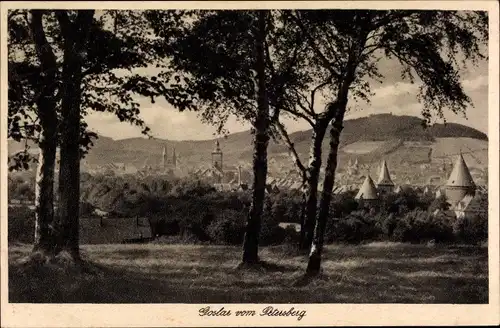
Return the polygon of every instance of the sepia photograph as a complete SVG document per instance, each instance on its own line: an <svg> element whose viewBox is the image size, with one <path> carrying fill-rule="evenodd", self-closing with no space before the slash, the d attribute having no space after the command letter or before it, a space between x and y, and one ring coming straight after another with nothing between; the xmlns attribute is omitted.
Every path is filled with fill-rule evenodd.
<svg viewBox="0 0 500 328"><path fill-rule="evenodd" d="M73 314L76 326L91 320L101 326L109 325L104 312L93 319L84 306L102 304L95 309L123 309L120 305L135 305L119 313L130 315L153 304L162 306L152 320L159 325L161 311L173 326L247 324L295 325L322 322L318 315L335 305L357 304L360 315L365 305L436 305L434 312L425 310L434 324L456 322L431 317L440 305L462 305L461 316L471 304L491 312L481 320L499 324L498 297L498 3L485 1L439 8L439 3L403 5L399 2L385 2L380 7L352 2L327 2L314 8L314 1L307 5L253 3L225 5L221 2L164 4L136 3L136 7L109 3L109 9L98 3L2 3L1 219L2 257L2 305L14 306L1 314L18 320L16 326L49 325L16 315L15 307L38 306L82 306L81 315ZM359 317L338 322L345 324L361 322Z"/></svg>

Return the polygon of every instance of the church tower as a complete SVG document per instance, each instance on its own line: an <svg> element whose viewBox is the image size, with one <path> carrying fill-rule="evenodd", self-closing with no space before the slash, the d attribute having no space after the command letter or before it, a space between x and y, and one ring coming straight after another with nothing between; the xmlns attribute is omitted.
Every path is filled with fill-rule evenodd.
<svg viewBox="0 0 500 328"><path fill-rule="evenodd" d="M469 170L467 166L461 152L456 161L445 188L446 197L447 197L451 204L455 204L459 202L467 195L474 195L476 187Z"/></svg>
<svg viewBox="0 0 500 328"><path fill-rule="evenodd" d="M388 193L392 192L394 188L394 184L391 178L388 170L387 165L385 160L383 160L379 176L377 183L377 188L380 192L384 193Z"/></svg>
<svg viewBox="0 0 500 328"><path fill-rule="evenodd" d="M359 165L358 158L356 158L352 168L352 173L353 175L357 175L359 172Z"/></svg>
<svg viewBox="0 0 500 328"><path fill-rule="evenodd" d="M223 154L220 148L220 145L218 140L216 140L215 147L215 148L212 153L212 165L216 171L217 177L216 181L217 183L221 183L222 182L223 172Z"/></svg>
<svg viewBox="0 0 500 328"><path fill-rule="evenodd" d="M177 161L176 150L174 146L173 150L172 159L172 164L175 169L176 167Z"/></svg>
<svg viewBox="0 0 500 328"><path fill-rule="evenodd" d="M166 148L164 145L162 152L161 169L164 170L166 169L167 159L167 155Z"/></svg>
<svg viewBox="0 0 500 328"><path fill-rule="evenodd" d="M238 165L238 186L241 186L242 182L242 176L241 165Z"/></svg>
<svg viewBox="0 0 500 328"><path fill-rule="evenodd" d="M218 140L216 140L214 152L213 150L212 155L212 165L219 170L222 171L223 165L223 154L220 148L220 145Z"/></svg>

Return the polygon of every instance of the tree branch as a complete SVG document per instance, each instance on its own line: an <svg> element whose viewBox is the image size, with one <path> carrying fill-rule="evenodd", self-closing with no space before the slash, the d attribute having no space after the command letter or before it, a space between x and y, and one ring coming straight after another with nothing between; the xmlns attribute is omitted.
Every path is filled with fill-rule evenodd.
<svg viewBox="0 0 500 328"><path fill-rule="evenodd" d="M341 74L335 70L330 62L319 48L316 43L316 42L307 29L304 25L300 18L292 14L288 14L297 24L306 37L309 41L309 43L323 64L326 69L333 75L337 77L341 77Z"/></svg>
<svg viewBox="0 0 500 328"><path fill-rule="evenodd" d="M301 112L294 109L293 110L293 106L288 105L283 108L285 111L297 117L299 117L305 120L312 126L314 126L314 124L313 119L312 119L305 114ZM305 112L309 114L307 108L306 109L300 101L297 102L297 103Z"/></svg>
<svg viewBox="0 0 500 328"><path fill-rule="evenodd" d="M70 37L69 32L70 34L71 28L71 24L72 24L65 10L58 10L54 12L59 23L61 26L61 31L63 35L66 40L66 42L69 41Z"/></svg>
<svg viewBox="0 0 500 328"><path fill-rule="evenodd" d="M99 74L103 72L104 70L102 65L101 64L97 64L83 71L82 72L82 76L86 76L94 74Z"/></svg>
<svg viewBox="0 0 500 328"><path fill-rule="evenodd" d="M49 43L47 39L43 28L42 21L43 12L39 10L31 10L32 17L30 26L36 50L40 58L42 69L42 74L44 74L46 67L50 67L52 70L56 65L56 58L52 48Z"/></svg>
<svg viewBox="0 0 500 328"><path fill-rule="evenodd" d="M276 71L274 67L273 63L271 59L270 53L269 44L267 40L267 38L264 42L265 46L265 49L266 59L271 72L272 77L273 76L276 76Z"/></svg>
<svg viewBox="0 0 500 328"><path fill-rule="evenodd" d="M333 75L330 75L324 82L316 86L311 92L310 98L311 96L310 108L313 113L315 113L314 109L315 97L315 93L319 90L326 86L326 85L331 84L334 77Z"/></svg>
<svg viewBox="0 0 500 328"><path fill-rule="evenodd" d="M285 142L287 146L291 153L295 163L301 172L304 180L307 180L307 170L306 168L301 161L299 156L295 148L293 143L290 138L285 128L278 118L275 122L276 122L276 126L282 138Z"/></svg>

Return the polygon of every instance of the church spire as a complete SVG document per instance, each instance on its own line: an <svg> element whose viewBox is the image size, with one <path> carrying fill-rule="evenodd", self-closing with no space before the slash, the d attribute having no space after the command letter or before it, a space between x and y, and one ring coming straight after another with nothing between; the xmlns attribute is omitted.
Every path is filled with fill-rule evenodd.
<svg viewBox="0 0 500 328"><path fill-rule="evenodd" d="M173 149L172 160L172 164L175 168L176 166L177 159L176 154L176 150L174 146Z"/></svg>
<svg viewBox="0 0 500 328"><path fill-rule="evenodd" d="M381 166L381 168L378 181L377 184L381 184L394 185L393 181L391 180L390 175L388 170L386 161L384 159Z"/></svg>
<svg viewBox="0 0 500 328"><path fill-rule="evenodd" d="M167 160L167 155L166 148L167 147L163 146L162 153L162 157L161 161L162 169L165 169L166 168Z"/></svg>
<svg viewBox="0 0 500 328"><path fill-rule="evenodd" d="M213 152L212 153L212 164L215 169L221 174L223 174L223 154L220 148L220 145L218 140L216 140L215 144L215 148ZM220 182L222 181L217 181Z"/></svg>
<svg viewBox="0 0 500 328"><path fill-rule="evenodd" d="M219 153L221 152L220 147L219 141L217 140L216 139L214 153Z"/></svg>

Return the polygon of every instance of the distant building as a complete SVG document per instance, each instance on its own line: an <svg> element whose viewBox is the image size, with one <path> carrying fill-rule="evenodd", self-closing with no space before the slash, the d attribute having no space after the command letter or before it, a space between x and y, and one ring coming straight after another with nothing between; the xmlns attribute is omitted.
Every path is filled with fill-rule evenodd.
<svg viewBox="0 0 500 328"><path fill-rule="evenodd" d="M394 189L394 184L390 176L385 159L382 163L378 181L377 182L377 188L379 192L384 193L389 193L393 191Z"/></svg>
<svg viewBox="0 0 500 328"><path fill-rule="evenodd" d="M377 190L374 183L372 179L369 175L367 175L363 184L355 197L356 201L357 199L360 203L362 202L369 205L375 204L378 200L378 197Z"/></svg>
<svg viewBox="0 0 500 328"><path fill-rule="evenodd" d="M442 187L438 187L437 189L436 187L435 194L435 198L438 198L444 195L445 197L446 195L446 193L444 188Z"/></svg>
<svg viewBox="0 0 500 328"><path fill-rule="evenodd" d="M166 171L170 169L175 169L177 166L177 157L175 148L174 146L172 156L169 160L166 147L163 147L162 155L161 168L164 171Z"/></svg>
<svg viewBox="0 0 500 328"><path fill-rule="evenodd" d="M463 218L470 217L474 215L488 215L488 205L484 198L483 199L479 193L475 195L467 195L460 201L454 206L453 210L457 218Z"/></svg>
<svg viewBox="0 0 500 328"><path fill-rule="evenodd" d="M359 163L357 158L356 157L354 164L350 161L352 160L350 158L346 169L346 171L347 175L352 176L357 175L359 172Z"/></svg>
<svg viewBox="0 0 500 328"><path fill-rule="evenodd" d="M465 196L470 195L474 195L476 187L471 175L462 155L460 154L450 175L447 183L445 187L446 195L447 198L452 205L456 204L462 200Z"/></svg>
<svg viewBox="0 0 500 328"><path fill-rule="evenodd" d="M402 192L403 190L403 188L399 185L394 189L394 193L398 194Z"/></svg>
<svg viewBox="0 0 500 328"><path fill-rule="evenodd" d="M223 154L220 148L220 145L218 140L216 140L215 148L213 152L212 153L212 166L214 170L219 172L221 174L216 174L215 176L216 180L215 183L221 183L224 176L223 165Z"/></svg>

